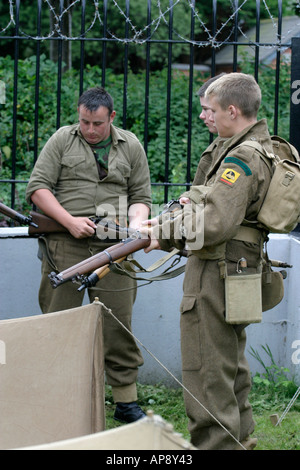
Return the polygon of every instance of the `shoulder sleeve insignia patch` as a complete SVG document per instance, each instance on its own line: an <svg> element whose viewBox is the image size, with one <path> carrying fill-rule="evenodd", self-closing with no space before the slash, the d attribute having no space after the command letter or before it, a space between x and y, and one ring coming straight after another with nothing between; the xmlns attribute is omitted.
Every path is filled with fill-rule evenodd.
<svg viewBox="0 0 300 470"><path fill-rule="evenodd" d="M236 182L240 175L241 174L232 169L229 168L225 170L221 176L220 181L221 181L231 186L232 185Z"/></svg>
<svg viewBox="0 0 300 470"><path fill-rule="evenodd" d="M244 171L247 177L248 176L252 175L252 172L250 168L246 163L235 157L229 157L231 156L227 157L226 157L224 161L226 163L233 163L237 165L244 170Z"/></svg>

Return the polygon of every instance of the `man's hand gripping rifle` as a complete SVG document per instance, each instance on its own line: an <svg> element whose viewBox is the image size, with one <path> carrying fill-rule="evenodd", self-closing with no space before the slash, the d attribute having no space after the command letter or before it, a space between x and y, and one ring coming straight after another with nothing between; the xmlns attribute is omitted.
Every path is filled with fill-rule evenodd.
<svg viewBox="0 0 300 470"><path fill-rule="evenodd" d="M103 277L109 272L109 265L114 262L120 263L121 261L125 260L127 256L149 246L151 242L149 237L131 229L123 228L109 222L103 227L107 234L107 238L112 240L114 230L120 239L123 234L129 235L120 242L85 260L59 273L52 272L49 276L52 287L56 288L66 282L70 281L75 282L79 281L82 284L78 290L82 290L88 287L93 287ZM173 212L181 208L179 201L173 200L166 204L165 208L162 213Z"/></svg>

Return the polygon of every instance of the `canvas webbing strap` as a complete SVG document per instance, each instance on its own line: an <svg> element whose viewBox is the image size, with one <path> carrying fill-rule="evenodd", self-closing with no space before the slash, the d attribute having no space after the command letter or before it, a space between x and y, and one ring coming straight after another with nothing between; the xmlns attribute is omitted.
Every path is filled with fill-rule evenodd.
<svg viewBox="0 0 300 470"><path fill-rule="evenodd" d="M183 273L185 269L185 265L177 267L179 268L171 269L179 263L181 259L181 255L178 256L167 269L160 274L156 276L146 278L136 274L143 273L150 273L157 269L166 263L170 259L174 256L179 253L180 250L174 249L161 258L154 263L147 269L143 268L137 261L133 259L123 262L123 266L116 262L109 264L109 269L113 272L123 275L126 275L137 280L147 281L149 282L166 280L174 278L178 276Z"/></svg>
<svg viewBox="0 0 300 470"><path fill-rule="evenodd" d="M151 272L157 269L163 265L170 259L174 256L179 253L179 249L174 248L173 250L169 252L150 266L150 267L146 269L141 266L135 259L130 260L129 265L133 264L142 272ZM126 265L127 262L123 263ZM130 271L130 266L129 269Z"/></svg>
<svg viewBox="0 0 300 470"><path fill-rule="evenodd" d="M241 241L249 243L253 243L260 246L260 252L262 258L263 252L263 244L265 240L265 237L263 232L257 229L250 227L241 225L238 230L237 234L231 239ZM222 259L218 262L220 270L220 277L224 279L227 273L227 268L225 258L225 252L224 255L224 259Z"/></svg>
<svg viewBox="0 0 300 470"><path fill-rule="evenodd" d="M260 230L250 227L241 225L238 230L237 234L233 237L233 240L237 240L250 243L259 244L262 237L262 233Z"/></svg>
<svg viewBox="0 0 300 470"><path fill-rule="evenodd" d="M126 275L137 280L148 281L148 282L165 280L174 278L183 273L185 269L185 265L179 267L170 271L180 260L181 256L175 259L169 268L168 268L159 275L148 278L136 275L140 273L150 273L156 270L163 265L174 256L179 253L179 249L174 249L161 258L154 263L148 268L146 269L139 264L135 259L127 260L121 265L118 263L111 263L109 266L110 270L116 273ZM250 243L260 244L262 239L262 233L260 230L250 227L244 226L240 226L238 231L234 238L232 239Z"/></svg>

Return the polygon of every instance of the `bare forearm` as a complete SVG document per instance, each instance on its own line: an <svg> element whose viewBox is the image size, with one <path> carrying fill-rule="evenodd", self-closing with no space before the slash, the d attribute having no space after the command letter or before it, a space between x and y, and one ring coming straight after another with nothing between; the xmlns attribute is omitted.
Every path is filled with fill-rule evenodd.
<svg viewBox="0 0 300 470"><path fill-rule="evenodd" d="M62 225L76 238L84 238L93 235L96 226L89 218L85 217L76 217L72 216L69 212L65 210L57 200L53 194L47 189L39 189L32 194L31 199L36 206L40 209L48 216L54 219Z"/></svg>
<svg viewBox="0 0 300 470"><path fill-rule="evenodd" d="M47 189L39 189L32 194L31 199L35 205L45 213L45 214L54 219L61 224L66 227L70 221L72 217L60 204L52 193Z"/></svg>
<svg viewBox="0 0 300 470"><path fill-rule="evenodd" d="M148 219L149 213L149 209L145 204L141 203L135 203L130 206L128 214L129 222L129 226L132 228L138 229L141 225L141 224L144 220Z"/></svg>

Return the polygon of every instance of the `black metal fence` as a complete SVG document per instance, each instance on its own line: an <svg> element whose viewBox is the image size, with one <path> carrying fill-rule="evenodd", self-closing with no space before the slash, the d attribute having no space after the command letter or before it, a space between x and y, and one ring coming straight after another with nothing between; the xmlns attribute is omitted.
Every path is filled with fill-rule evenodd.
<svg viewBox="0 0 300 470"><path fill-rule="evenodd" d="M170 196L170 186L187 187L194 177L191 170L192 148L192 131L195 124L192 109L195 92L195 75L199 73L213 76L221 71L238 71L240 65L239 50L251 51L253 58L253 74L258 81L260 68L266 66L261 51L274 52L274 58L267 64L274 71L275 81L274 102L270 104L274 112L273 133L278 133L278 123L281 117L279 108L281 63L282 56L291 57L289 86L290 106L290 140L300 151L300 92L300 37L300 19L292 15L294 22L285 27L284 5L279 0L275 12L269 9L267 0L228 1L227 21L219 22L220 10L224 16L224 2L211 0L205 8L205 18L197 11L200 3L194 0L171 0L155 2L151 0L101 0L39 0L35 2L24 0L0 1L0 58L9 53L13 58L13 91L11 103L5 102L5 78L0 76L0 109L2 116L8 106L12 106L11 139L11 176L4 178L0 175L0 196L2 185L10 185L10 206L15 207L16 184L26 185L27 179L17 178L18 157L17 144L19 109L19 59L24 57L28 48L36 57L35 78L31 85L34 89L34 136L33 165L39 153L39 133L40 67L41 55L46 53L57 65L56 100L56 127L63 125L61 121L62 79L72 57L71 48L77 46L76 64L79 94L84 89L86 65L94 60L92 49L97 52L97 62L101 67L101 84L106 87L107 79L106 72L118 49L122 56L121 70L123 77L123 128L127 127L128 110L127 91L130 78L129 72L137 63L144 69L145 77L144 102L144 134L142 138L147 153L149 144L148 130L150 93L149 82L153 67L153 49L157 56L157 47L162 46L164 58L156 58L156 67L167 69L165 94L160 98L166 103L165 124L165 148L163 157L165 170L163 181L152 181L153 186L164 188L163 195L165 202ZM186 143L186 165L180 181L172 182L170 178L170 151L171 127L170 104L174 75L174 67L186 73L188 82L188 95L185 113L187 122ZM251 28L245 29L244 11L248 6L252 6L254 35L250 35ZM33 22L24 23L24 12L28 12L29 3L35 5ZM143 8L143 26L133 23L136 17L134 7ZM183 29L178 28L178 6L185 13ZM111 24L117 14L120 19L121 29L113 30ZM262 26L268 23L273 36L262 34ZM230 49L229 58L222 59L221 52ZM177 55L174 64L174 50L179 47L185 48ZM33 24L35 29L27 32L28 24ZM49 23L47 32L44 25L48 17ZM135 60L131 53L134 46ZM6 137L2 135L2 147ZM199 156L204 148L197 151Z"/></svg>

